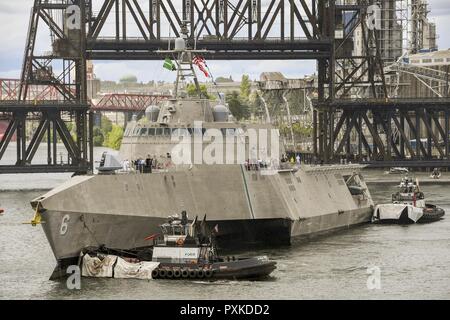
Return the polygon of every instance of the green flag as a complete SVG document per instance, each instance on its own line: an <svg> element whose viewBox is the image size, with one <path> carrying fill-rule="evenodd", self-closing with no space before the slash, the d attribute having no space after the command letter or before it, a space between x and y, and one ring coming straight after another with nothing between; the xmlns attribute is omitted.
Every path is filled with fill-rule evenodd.
<svg viewBox="0 0 450 320"><path fill-rule="evenodd" d="M171 71L177 70L176 69L176 68L174 64L170 58L165 58L164 62L163 67Z"/></svg>

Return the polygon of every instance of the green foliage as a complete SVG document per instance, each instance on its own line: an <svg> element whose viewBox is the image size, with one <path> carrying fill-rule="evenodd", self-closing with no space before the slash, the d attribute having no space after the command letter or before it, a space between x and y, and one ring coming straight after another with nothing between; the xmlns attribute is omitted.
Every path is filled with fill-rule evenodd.
<svg viewBox="0 0 450 320"><path fill-rule="evenodd" d="M295 135L297 135L303 137L311 137L313 129L311 126L304 126L299 123L293 123L292 127Z"/></svg>
<svg viewBox="0 0 450 320"><path fill-rule="evenodd" d="M248 75L242 75L241 83L240 88L240 94L243 99L248 99L250 95L251 88L251 84Z"/></svg>
<svg viewBox="0 0 450 320"><path fill-rule="evenodd" d="M234 91L232 92L227 94L225 98L230 110L230 111L237 120L246 119L250 118L250 109L246 103L239 95L238 91Z"/></svg>
<svg viewBox="0 0 450 320"><path fill-rule="evenodd" d="M287 99L289 103L291 114L303 114L305 100L304 91L302 90L289 90L286 95Z"/></svg>
<svg viewBox="0 0 450 320"><path fill-rule="evenodd" d="M114 125L113 125L112 121L107 118L106 116L102 116L101 123L100 127L96 126L93 130L93 140L94 146L104 146L112 148L117 148L116 138L110 134L114 131L114 126L115 127L119 127ZM118 145L118 149L120 147L121 137ZM113 134L118 134L117 129L115 129L117 131ZM123 129L122 134L123 136Z"/></svg>
<svg viewBox="0 0 450 320"><path fill-rule="evenodd" d="M94 146L102 146L104 141L104 137L102 131L99 127L95 127L93 131L94 136L93 139Z"/></svg>
<svg viewBox="0 0 450 320"><path fill-rule="evenodd" d="M265 108L264 104L262 100L256 91L255 91L250 94L248 101L248 103L250 110L251 114L258 118L265 117Z"/></svg>
<svg viewBox="0 0 450 320"><path fill-rule="evenodd" d="M101 130L103 134L110 132L112 129L112 125L113 127L112 121L107 118L106 116L102 116L101 119Z"/></svg>
<svg viewBox="0 0 450 320"><path fill-rule="evenodd" d="M285 102L283 98L281 90L269 90L271 91L267 91L263 92L263 96L267 104L267 107L272 118L274 119L278 117L284 116L286 115Z"/></svg>
<svg viewBox="0 0 450 320"><path fill-rule="evenodd" d="M233 82L233 80L230 75L230 78L222 77L218 77L214 80L218 83L228 83Z"/></svg>
<svg viewBox="0 0 450 320"><path fill-rule="evenodd" d="M292 125L292 129L296 137L302 139L311 137L313 128L310 126L303 126L302 124L298 123L293 123ZM286 136L290 134L290 128L286 125L280 125L279 130L280 128L280 133Z"/></svg>
<svg viewBox="0 0 450 320"><path fill-rule="evenodd" d="M112 124L112 129L106 136L106 138L104 142L104 146L117 150L121 149L120 148L124 132L122 127L117 125Z"/></svg>
<svg viewBox="0 0 450 320"><path fill-rule="evenodd" d="M187 84L186 89L187 94L191 97L198 96L198 95L195 84L189 83L191 84ZM206 97L211 100L215 100L215 96L209 95L207 89L206 85L202 84L200 86L200 90L204 98L205 97Z"/></svg>
<svg viewBox="0 0 450 320"><path fill-rule="evenodd" d="M69 132L74 133L75 129L75 126L73 122L66 122L66 125Z"/></svg>
<svg viewBox="0 0 450 320"><path fill-rule="evenodd" d="M137 83L137 81L138 81L136 76L134 75L127 75L123 76L120 80L119 79L120 83Z"/></svg>

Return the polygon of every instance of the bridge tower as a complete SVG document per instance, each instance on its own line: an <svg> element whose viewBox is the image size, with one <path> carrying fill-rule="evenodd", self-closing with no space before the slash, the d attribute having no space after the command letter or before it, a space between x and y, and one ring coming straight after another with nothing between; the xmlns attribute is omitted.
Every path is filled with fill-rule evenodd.
<svg viewBox="0 0 450 320"><path fill-rule="evenodd" d="M0 114L10 122L0 144L0 161L15 133L17 148L17 158L14 164L0 165L0 172L68 172L85 173L92 170L92 124L87 95L86 64L86 37L85 26L90 13L89 3L84 0L51 1L35 0L31 12L17 101L8 101L0 104ZM30 87L45 87L57 89L57 100L42 100L30 92ZM32 160L45 136L47 140L47 162L43 164L32 164ZM47 28L50 32L51 50L43 53L37 53L37 45L43 46L44 40L40 31ZM27 125L32 120L39 120L37 128L32 132L28 143L27 134ZM61 156L61 143L63 144L67 158ZM72 129L69 123L75 123Z"/></svg>

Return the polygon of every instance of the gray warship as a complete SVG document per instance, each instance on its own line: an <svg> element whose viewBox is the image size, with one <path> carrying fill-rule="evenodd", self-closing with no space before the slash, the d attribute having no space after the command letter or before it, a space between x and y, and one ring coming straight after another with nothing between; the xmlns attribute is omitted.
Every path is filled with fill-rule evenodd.
<svg viewBox="0 0 450 320"><path fill-rule="evenodd" d="M34 221L41 224L57 262L52 278L64 275L66 266L76 264L81 250L86 247L104 245L110 248L130 249L148 246L147 236L158 233L159 227L171 215L184 210L188 212L190 219L206 215L209 226L218 228L216 239L219 248L235 247L289 245L293 237L309 237L349 227L371 221L373 202L358 165L310 166L283 161L284 147L278 132L270 123L246 123L236 121L221 100L212 101L202 95L192 61L201 51L187 48L183 37L175 40L175 50L160 53L173 55L178 70L173 97L157 106L149 106L141 120L136 118L127 124L120 151L121 158L128 161L151 156L153 162L151 172L103 167L98 174L75 176L61 185L30 202L36 213ZM231 163L176 163L174 150L184 144L187 157L192 159L198 151L197 136L202 140L201 152L211 148L212 139L201 139L211 130L240 143L245 152L245 158ZM271 139L264 148L274 150L273 145L279 145L279 154L253 155L248 134L249 130L270 132ZM189 97L182 89L183 81L190 77L193 81L199 97ZM232 147L230 152L237 157L238 147ZM191 141L183 139L188 135L195 136Z"/></svg>

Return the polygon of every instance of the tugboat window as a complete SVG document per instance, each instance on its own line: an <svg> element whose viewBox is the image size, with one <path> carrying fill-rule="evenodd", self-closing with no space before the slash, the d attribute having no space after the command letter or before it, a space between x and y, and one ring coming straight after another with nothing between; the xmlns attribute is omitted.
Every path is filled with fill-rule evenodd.
<svg viewBox="0 0 450 320"><path fill-rule="evenodd" d="M171 129L169 128L165 128L164 131L164 135L170 136L171 134Z"/></svg>
<svg viewBox="0 0 450 320"><path fill-rule="evenodd" d="M142 128L140 132L140 134L141 136L146 135L147 135L147 128Z"/></svg>
<svg viewBox="0 0 450 320"><path fill-rule="evenodd" d="M153 128L149 128L148 131L148 135L153 136L155 135L155 129Z"/></svg>
<svg viewBox="0 0 450 320"><path fill-rule="evenodd" d="M156 128L156 135L162 135L163 133L163 129L161 128Z"/></svg>

